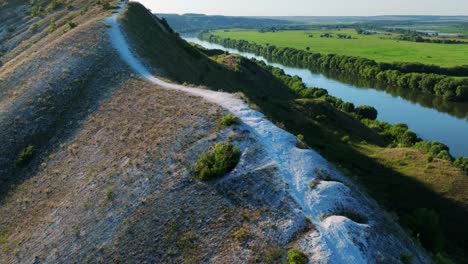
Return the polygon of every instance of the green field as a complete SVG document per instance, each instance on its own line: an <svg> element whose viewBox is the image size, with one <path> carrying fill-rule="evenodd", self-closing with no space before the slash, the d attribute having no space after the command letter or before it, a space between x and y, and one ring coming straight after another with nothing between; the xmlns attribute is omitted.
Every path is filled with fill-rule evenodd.
<svg viewBox="0 0 468 264"><path fill-rule="evenodd" d="M341 30L327 30L287 31L260 33L261 32L246 30L219 30L212 33L224 38L241 39L260 44L266 44L275 45L279 47L289 47L301 49L306 49L308 46L312 52L328 53L363 57L373 59L379 62L417 62L427 64L433 64L446 67L462 65L468 65L468 44L449 44L419 43L407 41L400 41L396 39L398 35L392 34L359 35L352 29L343 29ZM352 36L353 39L341 39L337 38L337 34L346 34ZM332 33L333 38L321 38L320 35L326 33ZM313 34L313 38L308 36Z"/></svg>

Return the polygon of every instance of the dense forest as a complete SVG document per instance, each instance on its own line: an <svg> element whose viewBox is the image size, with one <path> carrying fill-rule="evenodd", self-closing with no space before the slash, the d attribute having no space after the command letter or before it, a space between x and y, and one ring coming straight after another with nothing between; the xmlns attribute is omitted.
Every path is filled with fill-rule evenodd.
<svg viewBox="0 0 468 264"><path fill-rule="evenodd" d="M324 54L291 48L277 47L273 45L263 46L243 40L225 39L209 33L203 32L197 36L202 39L231 48L235 48L241 51L254 53L273 61L279 62L286 65L310 69L319 72L331 72L338 73L349 76L355 76L370 81L376 82L385 87L394 88L402 88L409 89L440 96L447 100L454 101L468 101L468 78L455 78L452 76L468 76L468 66L462 66L447 68L434 65L427 65L416 63L380 63L370 59L343 55L329 54Z"/></svg>

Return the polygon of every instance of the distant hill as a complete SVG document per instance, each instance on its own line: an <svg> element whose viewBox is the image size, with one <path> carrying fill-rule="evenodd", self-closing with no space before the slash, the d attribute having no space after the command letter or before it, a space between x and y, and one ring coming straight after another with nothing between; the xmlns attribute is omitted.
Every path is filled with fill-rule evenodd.
<svg viewBox="0 0 468 264"><path fill-rule="evenodd" d="M378 22L389 23L403 23L401 22L410 23L468 23L468 16L435 16L399 15L386 15L382 16L276 16L254 17L260 19L269 19L286 21L289 23L314 23L323 24L346 23L374 23Z"/></svg>
<svg viewBox="0 0 468 264"><path fill-rule="evenodd" d="M292 22L279 19L244 17L216 16L211 16L200 14L186 14L182 15L174 14L155 14L159 17L166 19L172 28L176 31L182 33L186 33L197 32L203 30L210 30L230 28L251 28L258 29L278 25L293 24L298 22Z"/></svg>
<svg viewBox="0 0 468 264"><path fill-rule="evenodd" d="M432 24L439 25L454 24L459 25L468 24L468 16L418 16L414 15L400 16L395 15L375 16L287 16L245 17L223 16L212 16L201 14L186 14L182 15L174 14L155 14L159 17L166 19L172 28L179 33L189 33L198 32L204 30L210 30L236 28L258 29L273 28L284 30L290 29L295 30L308 30L312 25L335 24L354 24L358 23L373 24L385 24L385 26L416 25L425 25Z"/></svg>

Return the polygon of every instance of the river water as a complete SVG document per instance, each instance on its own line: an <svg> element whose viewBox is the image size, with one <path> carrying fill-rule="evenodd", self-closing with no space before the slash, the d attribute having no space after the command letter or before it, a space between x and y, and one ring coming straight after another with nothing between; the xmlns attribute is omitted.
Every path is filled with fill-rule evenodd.
<svg viewBox="0 0 468 264"><path fill-rule="evenodd" d="M400 123L405 123L420 137L426 140L433 140L441 142L449 146L453 156L468 156L468 103L456 103L444 102L450 109L457 108L457 114L451 114L428 107L423 103L409 101L397 95L393 95L385 91L348 84L328 77L322 74L312 72L307 69L302 69L285 66L281 64L269 62L264 58L251 53L241 52L235 49L228 48L192 37L185 37L184 39L202 46L209 49L221 49L233 53L237 53L248 58L254 58L265 62L270 65L283 69L286 74L300 76L307 87L318 87L327 89L329 94L355 104L356 106L363 105L370 105L375 107L378 111L378 120L385 121L393 124Z"/></svg>

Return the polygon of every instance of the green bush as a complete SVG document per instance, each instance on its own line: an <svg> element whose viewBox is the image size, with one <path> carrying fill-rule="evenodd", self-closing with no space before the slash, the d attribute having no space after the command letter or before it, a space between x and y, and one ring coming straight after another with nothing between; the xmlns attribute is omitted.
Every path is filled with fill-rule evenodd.
<svg viewBox="0 0 468 264"><path fill-rule="evenodd" d="M461 85L463 86L458 86L456 90L456 95L459 99L459 100L463 101L467 101L468 99L468 85Z"/></svg>
<svg viewBox="0 0 468 264"><path fill-rule="evenodd" d="M31 161L34 155L35 151L35 149L33 145L28 145L27 147L22 150L21 151L18 156L16 162L17 166L21 167L26 165L27 163Z"/></svg>
<svg viewBox="0 0 468 264"><path fill-rule="evenodd" d="M351 140L350 141L350 137L347 135L346 135L342 137L341 140L343 143L348 144L349 144Z"/></svg>
<svg viewBox="0 0 468 264"><path fill-rule="evenodd" d="M376 109L374 107L365 105L364 106L360 106L355 109L355 110L357 114L360 118L365 119L375 120L377 117L378 113Z"/></svg>
<svg viewBox="0 0 468 264"><path fill-rule="evenodd" d="M46 12L50 12L59 8L62 6L63 6L64 2L63 0L52 0L48 6L46 10L48 11Z"/></svg>
<svg viewBox="0 0 468 264"><path fill-rule="evenodd" d="M308 149L307 143L305 141L305 137L301 134L299 134L296 136L297 140L296 147L302 149Z"/></svg>
<svg viewBox="0 0 468 264"><path fill-rule="evenodd" d="M304 253L302 253L296 246L288 251L287 262L289 264L305 264L308 262L307 257Z"/></svg>
<svg viewBox="0 0 468 264"><path fill-rule="evenodd" d="M223 176L227 173L231 171L236 166L240 159L241 153L238 147L233 145L229 142L222 142L215 144L206 152L202 154L198 160L195 165L195 171L199 179L206 180L210 180L218 178Z"/></svg>
<svg viewBox="0 0 468 264"><path fill-rule="evenodd" d="M42 6L35 6L31 9L30 16L34 17L43 16L45 15L45 11L43 10Z"/></svg>
<svg viewBox="0 0 468 264"><path fill-rule="evenodd" d="M222 127L227 127L236 124L240 123L240 119L234 116L234 115L230 113L222 117L219 123L219 126Z"/></svg>
<svg viewBox="0 0 468 264"><path fill-rule="evenodd" d="M454 162L454 166L455 165L459 167L465 171L465 173L468 173L468 157L461 157L457 158Z"/></svg>
<svg viewBox="0 0 468 264"><path fill-rule="evenodd" d="M443 252L445 245L445 240L442 229L439 222L439 217L436 211L430 209L420 208L405 217L404 221L407 227L412 231L414 236L421 242L422 246L434 253Z"/></svg>
<svg viewBox="0 0 468 264"><path fill-rule="evenodd" d="M450 161L452 160L452 158L449 153L449 147L441 143L433 141L422 141L415 144L414 147L424 153L429 154L433 156L438 158L443 159Z"/></svg>
<svg viewBox="0 0 468 264"><path fill-rule="evenodd" d="M411 264L413 259L413 258L410 254L406 253L402 253L400 256L400 260L405 264Z"/></svg>
<svg viewBox="0 0 468 264"><path fill-rule="evenodd" d="M57 30L58 26L56 23L54 18L53 17L50 21L49 30L50 33L55 32L53 31Z"/></svg>
<svg viewBox="0 0 468 264"><path fill-rule="evenodd" d="M30 27L30 31L34 33L36 33L38 31L39 27L40 26L36 23L35 23Z"/></svg>
<svg viewBox="0 0 468 264"><path fill-rule="evenodd" d="M266 249L264 263L270 264L277 263L282 263L283 251L280 247L276 246L272 246ZM257 263L260 262L259 260Z"/></svg>
<svg viewBox="0 0 468 264"><path fill-rule="evenodd" d="M9 26L7 29L7 31L10 33L12 33L17 29L13 26Z"/></svg>
<svg viewBox="0 0 468 264"><path fill-rule="evenodd" d="M77 25L77 23L70 20L68 21L67 22L67 23L70 28L71 29L75 28Z"/></svg>
<svg viewBox="0 0 468 264"><path fill-rule="evenodd" d="M434 258L435 262L435 263L440 264L455 264L454 262L445 256L441 253L437 253Z"/></svg>

